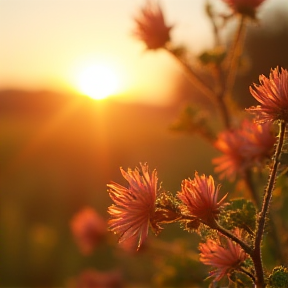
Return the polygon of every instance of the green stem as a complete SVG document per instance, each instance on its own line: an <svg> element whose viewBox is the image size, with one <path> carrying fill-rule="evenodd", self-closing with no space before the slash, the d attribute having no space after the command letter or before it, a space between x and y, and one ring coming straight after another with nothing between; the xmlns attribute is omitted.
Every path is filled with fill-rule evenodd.
<svg viewBox="0 0 288 288"><path fill-rule="evenodd" d="M279 126L279 136L278 141L273 159L272 167L271 169L267 187L265 191L262 207L258 219L258 224L255 239L254 247L254 251L252 259L254 263L256 275L256 287L261 288L265 287L265 284L263 268L261 253L261 245L266 221L266 217L268 213L269 207L270 202L272 197L272 193L274 189L279 163L280 165L280 157L284 141L286 122L282 121Z"/></svg>

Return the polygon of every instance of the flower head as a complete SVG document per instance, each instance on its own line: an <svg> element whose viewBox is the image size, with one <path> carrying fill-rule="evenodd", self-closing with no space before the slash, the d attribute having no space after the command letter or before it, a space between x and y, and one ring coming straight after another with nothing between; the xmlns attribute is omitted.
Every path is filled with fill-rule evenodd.
<svg viewBox="0 0 288 288"><path fill-rule="evenodd" d="M137 242L137 247L139 248L148 235L149 225L157 235L161 228L153 220L155 213L155 205L158 192L157 181L158 183L157 173L155 169L150 175L147 164L141 164L141 169L135 169L134 171L130 169L126 172L121 167L121 172L123 176L129 183L129 187L127 188L115 183L108 184L110 197L115 202L108 209L109 214L111 215L111 219L109 221L109 229L115 233L120 235L119 243L120 243L129 239L135 239Z"/></svg>
<svg viewBox="0 0 288 288"><path fill-rule="evenodd" d="M231 180L233 180L237 174L241 174L245 172L247 168L255 166L260 166L261 163L272 155L274 145L276 140L275 136L272 132L272 125L269 123L265 123L261 125L247 120L245 120L241 123L241 127L237 129L225 131L219 134L218 138L214 144L215 148L216 148L223 153L223 155L215 158L211 161L216 165L215 171L220 173L220 178L226 177Z"/></svg>
<svg viewBox="0 0 288 288"><path fill-rule="evenodd" d="M182 187L181 192L178 192L177 196L183 203L180 207L183 214L187 214L198 218L205 224L209 226L213 226L218 217L218 215L220 212L220 208L222 204L225 199L227 194L218 202L218 196L220 185L215 188L214 180L212 176L206 177L205 175L199 176L196 171L194 180L189 179L185 179L182 183Z"/></svg>
<svg viewBox="0 0 288 288"><path fill-rule="evenodd" d="M138 17L135 18L136 27L134 33L135 36L145 43L148 49L157 49L165 46L166 43L171 39L169 34L172 27L166 26L163 13L158 3L148 0L145 7L141 11Z"/></svg>
<svg viewBox="0 0 288 288"><path fill-rule="evenodd" d="M73 218L71 222L71 228L72 232L81 252L85 255L92 253L94 249L103 239L107 232L106 223L102 217L92 208L86 207L76 214Z"/></svg>
<svg viewBox="0 0 288 288"><path fill-rule="evenodd" d="M250 87L250 91L252 95L261 105L251 107L247 110L257 115L257 122L263 123L263 122L280 120L283 121L288 122L288 70L281 68L281 71L278 67L271 70L270 74L268 78L263 75L260 75L259 78L260 85L254 84L254 87Z"/></svg>
<svg viewBox="0 0 288 288"><path fill-rule="evenodd" d="M255 14L256 10L265 0L222 0L227 3L227 4L235 13L239 13L250 17L255 18Z"/></svg>
<svg viewBox="0 0 288 288"><path fill-rule="evenodd" d="M225 237L226 241L226 245L225 246L219 241L208 239L206 243L202 243L199 245L200 255L200 261L206 265L212 266L216 269L210 273L211 277L215 277L214 281L218 281L227 274L229 276L232 271L240 267L239 266L249 257L240 246L240 245L235 243L231 240ZM237 237L241 238L241 230L237 227L234 231L234 233Z"/></svg>

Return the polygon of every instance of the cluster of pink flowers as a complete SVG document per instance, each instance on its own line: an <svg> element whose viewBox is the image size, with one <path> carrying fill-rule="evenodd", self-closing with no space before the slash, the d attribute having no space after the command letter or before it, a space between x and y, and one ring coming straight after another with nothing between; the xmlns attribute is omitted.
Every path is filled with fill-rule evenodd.
<svg viewBox="0 0 288 288"><path fill-rule="evenodd" d="M135 18L136 27L134 33L135 36L145 43L148 49L157 49L165 46L165 45L170 39L170 31L173 26L167 26L165 22L163 13L158 3L150 1L146 1L146 6L142 9L140 14Z"/></svg>
<svg viewBox="0 0 288 288"><path fill-rule="evenodd" d="M240 128L232 130L228 130L220 133L217 140L214 144L215 148L222 152L224 155L214 158L212 161L215 166L215 171L219 173L221 178L227 177L228 179L233 180L236 175L242 174L249 168L259 166L263 163L264 160L270 158L273 152L273 148L276 140L271 123L266 123L262 125L252 122L248 120L244 120L241 124Z"/></svg>
<svg viewBox="0 0 288 288"><path fill-rule="evenodd" d="M219 199L220 185L216 186L212 176L200 175L196 171L193 179L186 179L182 181L181 190L167 201L167 206L161 197L168 194L160 191L156 169L150 172L147 164L140 164L140 168L124 170L120 169L122 175L128 183L128 188L114 182L108 184L108 191L113 203L108 209L110 216L108 229L119 236L119 243L126 244L128 248L134 247L138 250L147 238L150 228L157 235L162 229L160 224L181 221L193 222L192 228L200 230L208 226L212 232L207 241L199 245L201 263L214 267L210 274L217 282L225 276L229 276L235 271L241 272L249 276L255 283L265 283L261 280L260 269L251 272L244 269L244 262L250 257L256 269L258 259L254 247L247 241L242 230L234 227L230 232L218 224L222 218L221 210L225 205L227 194ZM270 77L260 76L260 85L255 84L250 89L251 94L260 104L246 110L257 115L257 122L244 119L237 128L226 130L219 134L213 146L223 154L213 159L215 170L222 178L226 177L232 181L237 176L242 176L255 167L260 168L266 159L271 159L276 141L276 137L273 129L274 121L288 122L288 70L277 68L271 70ZM148 49L157 49L165 46L170 39L170 31L172 27L166 25L163 14L158 2L147 1L139 16L135 18L136 28L134 32L135 36L145 43ZM222 0L237 14L255 18L256 10L266 0Z"/></svg>
<svg viewBox="0 0 288 288"><path fill-rule="evenodd" d="M152 227L153 219L156 209L156 203L158 192L156 171L149 173L147 164L141 164L141 170L137 169L126 172L121 169L122 176L130 183L128 189L116 183L108 184L110 196L114 203L107 209L111 216L109 229L116 233L120 236L119 241L131 244L131 242L137 242L137 249L143 243L147 236L149 226ZM187 216L191 218L195 217L202 223L214 228L221 208L224 204L227 194L219 201L218 199L220 186L215 187L213 176L206 177L205 175L199 176L196 171L194 180L187 179L182 182L182 190L176 195L180 201L179 208L184 219ZM200 259L204 264L213 266L217 269L210 274L218 281L225 275L237 268L248 256L239 245L227 238L225 246L213 240L209 240L205 243L201 244L199 248L201 252ZM235 229L234 234L240 237L240 229Z"/></svg>
<svg viewBox="0 0 288 288"><path fill-rule="evenodd" d="M121 172L124 177L129 183L128 189L116 183L108 184L110 196L114 203L108 208L111 218L109 221L109 229L120 236L119 242L128 241L131 246L131 242L136 241L138 249L142 245L148 234L149 226L156 234L162 229L159 225L161 222L161 216L157 215L156 202L158 193L157 184L158 180L155 169L150 176L147 164L141 164L141 171L138 169L133 170L129 169L127 173L121 168ZM220 208L225 200L226 195L218 202L218 197L220 186L215 187L213 176L206 177L205 175L199 176L196 171L194 180L187 179L182 182L182 190L177 194L178 198L182 203L179 207L180 212L185 220L185 216L197 218L201 222L213 228L220 212Z"/></svg>

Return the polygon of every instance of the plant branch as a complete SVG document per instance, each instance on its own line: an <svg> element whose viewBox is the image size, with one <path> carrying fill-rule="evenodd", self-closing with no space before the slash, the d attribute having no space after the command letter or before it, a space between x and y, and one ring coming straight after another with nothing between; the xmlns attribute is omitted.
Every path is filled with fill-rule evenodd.
<svg viewBox="0 0 288 288"><path fill-rule="evenodd" d="M269 221L271 229L271 231L270 235L274 244L275 250L278 256L278 257L281 261L281 263L285 263L284 255L283 255L281 247L281 243L278 231L277 232L277 227L276 222L272 213L269 213ZM261 204L259 196L256 190L252 180L251 170L247 169L245 172L244 176L244 180L248 191L258 210L260 210L261 206Z"/></svg>
<svg viewBox="0 0 288 288"><path fill-rule="evenodd" d="M240 267L238 270L238 271L243 273L249 277L250 279L251 277L251 279L255 284L255 276L244 268L245 267Z"/></svg>
<svg viewBox="0 0 288 288"><path fill-rule="evenodd" d="M261 288L265 286L263 268L262 260L261 255L261 245L266 221L266 217L268 213L269 207L270 202L272 197L272 193L274 189L279 163L280 165L280 157L284 141L286 122L282 121L279 125L279 132L278 141L273 159L272 167L271 169L267 187L265 191L262 207L258 219L258 225L255 238L254 250L254 254L252 258L255 268L256 273L257 287Z"/></svg>
<svg viewBox="0 0 288 288"><path fill-rule="evenodd" d="M224 125L227 129L230 127L230 119L228 111L227 106L222 97L218 95L209 87L202 80L191 68L188 64L176 55L173 51L168 48L164 48L168 53L174 57L181 66L186 76L190 82L195 87L213 103L217 106L223 119Z"/></svg>
<svg viewBox="0 0 288 288"><path fill-rule="evenodd" d="M217 222L216 221L216 225L214 229L218 230L221 233L225 236L229 238L241 246L241 247L248 255L252 257L253 253L253 249L246 243L232 233L228 230L223 227Z"/></svg>
<svg viewBox="0 0 288 288"><path fill-rule="evenodd" d="M180 62L181 67L185 73L188 79L199 91L210 99L210 101L215 102L216 99L214 91L206 85L198 75L192 70L190 66L173 52L174 51L166 47L165 50L176 59L179 64Z"/></svg>
<svg viewBox="0 0 288 288"><path fill-rule="evenodd" d="M229 97L233 88L235 81L239 65L239 59L241 55L243 48L244 39L245 33L245 18L246 17L242 16L241 17L236 35L232 48L231 53L230 60L231 58L228 68L228 73L224 90L223 97L225 98Z"/></svg>

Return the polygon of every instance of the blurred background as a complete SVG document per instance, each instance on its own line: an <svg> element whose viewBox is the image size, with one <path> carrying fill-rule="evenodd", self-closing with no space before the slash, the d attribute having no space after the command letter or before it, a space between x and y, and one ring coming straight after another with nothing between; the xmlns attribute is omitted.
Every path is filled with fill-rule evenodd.
<svg viewBox="0 0 288 288"><path fill-rule="evenodd" d="M164 51L146 52L144 45L132 37L133 19L146 1L138 0L0 0L0 167L1 171L0 232L0 287L48 287L65 286L70 279L86 268L93 268L104 271L121 269L127 282L152 286L151 281L157 277L151 258L166 274L162 261L152 254L137 253L125 258L114 246L117 239L111 235L109 242L97 248L93 254L87 257L81 255L70 231L70 223L74 214L87 205L93 207L104 219L108 219L107 208L111 203L107 191L106 184L113 180L124 185L119 168L134 168L140 162L148 162L150 169L156 168L163 188L174 193L178 192L182 179L194 176L194 171L214 175L211 160L217 153L200 137L173 133L169 128L185 105L199 100L201 96L196 89L190 87L178 66ZM259 74L268 75L269 71L278 65L288 69L288 5L286 0L266 0L259 10L259 23L249 25L245 42L244 56L246 70L238 75L234 93L237 100L244 108L251 104L248 88L253 82L257 82ZM175 25L172 31L172 41L187 47L195 58L204 51L213 47L212 29L205 13L204 0L161 0L167 24ZM187 283L194 278L205 279L205 271L197 273L181 260L178 267L182 272L177 283ZM192 241L194 237L171 225L158 237L167 241L184 236ZM227 12L225 5L220 1L211 1L217 10ZM226 40L230 42L234 27L233 21L225 33Z"/></svg>

